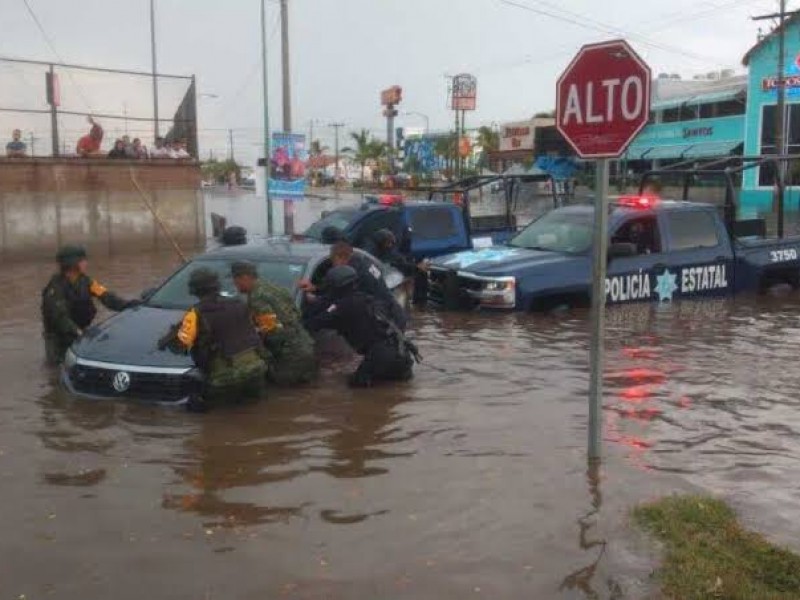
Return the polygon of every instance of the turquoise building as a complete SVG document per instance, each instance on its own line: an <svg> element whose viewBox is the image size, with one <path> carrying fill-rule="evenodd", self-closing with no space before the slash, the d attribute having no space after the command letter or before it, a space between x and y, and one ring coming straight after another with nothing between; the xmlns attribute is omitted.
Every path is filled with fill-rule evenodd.
<svg viewBox="0 0 800 600"><path fill-rule="evenodd" d="M777 68L779 39L776 30L763 37L742 59L748 70L746 75L736 75L731 71L714 72L685 81L676 75L662 74L654 82L650 122L630 146L618 168L636 173L694 159L711 159L737 155L752 157L777 153L776 140ZM800 154L800 14L796 13L785 21L785 69L787 136L787 154ZM776 172L772 164L747 170L743 173L739 201L741 216L752 216L760 212L772 212ZM790 211L800 209L800 166L789 165L785 210Z"/></svg>
<svg viewBox="0 0 800 600"><path fill-rule="evenodd" d="M747 157L779 153L776 144L777 72L779 41L777 30L764 38L749 51L742 61L748 68L748 95L744 142L744 149ZM787 154L800 154L800 16L796 13L785 22L785 65ZM743 176L740 204L743 213L767 212L772 210L776 172L774 165L766 165L746 171ZM785 209L789 211L798 209L798 193L800 189L800 172L790 163L788 170Z"/></svg>

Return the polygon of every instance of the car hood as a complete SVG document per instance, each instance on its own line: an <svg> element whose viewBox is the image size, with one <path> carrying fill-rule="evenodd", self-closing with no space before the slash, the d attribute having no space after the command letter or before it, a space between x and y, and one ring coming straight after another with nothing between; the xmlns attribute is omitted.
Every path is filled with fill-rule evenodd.
<svg viewBox="0 0 800 600"><path fill-rule="evenodd" d="M177 355L169 351L159 351L156 343L168 330L170 326L180 321L184 311L141 306L117 314L105 321L88 329L84 334L72 347L76 355L82 359L128 365L160 367L193 367L193 362L189 356Z"/></svg>
<svg viewBox="0 0 800 600"><path fill-rule="evenodd" d="M521 269L532 267L568 262L575 257L556 252L542 251L506 246L464 251L439 257L431 262L434 267L467 272L478 275L497 275L514 274Z"/></svg>

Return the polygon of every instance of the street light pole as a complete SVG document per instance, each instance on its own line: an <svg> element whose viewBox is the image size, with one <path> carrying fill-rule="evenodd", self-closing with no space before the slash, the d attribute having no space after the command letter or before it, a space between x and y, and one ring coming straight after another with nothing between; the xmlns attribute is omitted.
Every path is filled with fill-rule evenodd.
<svg viewBox="0 0 800 600"><path fill-rule="evenodd" d="M292 132L291 113L291 92L290 69L289 45L288 5L286 0L280 0L281 37L282 51L282 86L283 132L288 133ZM294 207L292 201L284 201L284 233L291 235L294 233Z"/></svg>
<svg viewBox="0 0 800 600"><path fill-rule="evenodd" d="M152 78L153 94L154 135L154 139L159 137L159 117L158 94L157 65L156 40L155 19L155 0L150 0L150 17L151 39Z"/></svg>
<svg viewBox="0 0 800 600"><path fill-rule="evenodd" d="M272 200L270 196L269 189L270 141L268 100L268 76L267 43L266 6L266 0L261 0L261 26L262 48L262 69L263 91L263 136L264 164L265 177L264 180L264 190L266 203L267 217L267 234L272 236L274 232L273 219Z"/></svg>

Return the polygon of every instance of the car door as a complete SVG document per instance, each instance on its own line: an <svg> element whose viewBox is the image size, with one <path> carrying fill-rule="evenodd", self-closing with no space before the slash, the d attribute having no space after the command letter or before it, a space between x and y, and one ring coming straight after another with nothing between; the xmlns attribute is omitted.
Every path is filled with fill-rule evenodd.
<svg viewBox="0 0 800 600"><path fill-rule="evenodd" d="M657 284L662 286L664 299L670 300L674 297L697 297L726 295L732 291L733 283L733 258L729 237L722 227L721 222L713 210L700 207L682 207L682 209L665 211L663 217L666 239L667 253L664 267L659 274L660 278Z"/></svg>
<svg viewBox="0 0 800 600"><path fill-rule="evenodd" d="M663 237L659 222L655 213L649 212L645 214L632 215L622 220L612 232L610 244L628 244L635 248L635 255L612 257L609 261L605 288L607 302L613 304L658 299L655 288L656 271L666 260L662 241Z"/></svg>

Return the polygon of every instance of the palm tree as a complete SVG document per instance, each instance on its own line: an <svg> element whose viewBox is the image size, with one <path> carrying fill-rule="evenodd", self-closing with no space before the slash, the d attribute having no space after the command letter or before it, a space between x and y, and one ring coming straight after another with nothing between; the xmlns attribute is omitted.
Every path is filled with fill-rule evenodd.
<svg viewBox="0 0 800 600"><path fill-rule="evenodd" d="M353 161L361 166L361 181L363 182L365 178L365 171L366 165L370 160L374 158L374 146L375 140L371 139L368 129L361 129L359 132L350 132L350 137L355 143L355 148L344 148L341 152L344 154L351 154Z"/></svg>
<svg viewBox="0 0 800 600"><path fill-rule="evenodd" d="M438 156L444 159L445 165L445 170L449 170L450 161L454 158L457 145L453 136L449 135L437 138L434 147L434 153Z"/></svg>
<svg viewBox="0 0 800 600"><path fill-rule="evenodd" d="M478 133L477 143L482 148L484 153L497 151L499 147L499 135L497 131L487 126L483 126L479 128Z"/></svg>

